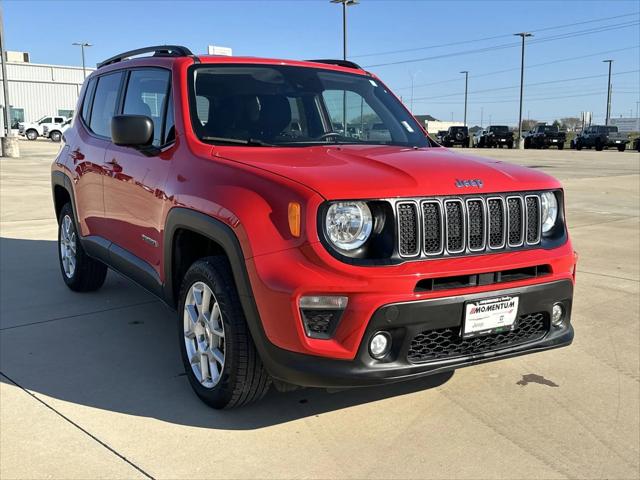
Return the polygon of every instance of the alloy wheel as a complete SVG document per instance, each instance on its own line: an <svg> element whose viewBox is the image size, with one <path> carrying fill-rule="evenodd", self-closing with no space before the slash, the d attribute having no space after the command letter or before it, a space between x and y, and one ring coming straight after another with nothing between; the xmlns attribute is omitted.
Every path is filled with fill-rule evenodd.
<svg viewBox="0 0 640 480"><path fill-rule="evenodd" d="M204 388L212 388L219 382L223 371L225 360L225 331L220 306L212 290L203 282L196 282L189 289L184 306L183 317L183 330L187 357L196 378Z"/></svg>
<svg viewBox="0 0 640 480"><path fill-rule="evenodd" d="M76 266L76 234L73 222L69 215L65 215L62 220L60 236L60 252L63 269L67 278L72 278L75 272Z"/></svg>

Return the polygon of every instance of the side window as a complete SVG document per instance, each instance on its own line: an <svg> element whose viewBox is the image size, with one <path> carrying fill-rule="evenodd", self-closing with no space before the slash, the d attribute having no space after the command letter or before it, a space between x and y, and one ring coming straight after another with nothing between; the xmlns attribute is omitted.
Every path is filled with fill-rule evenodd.
<svg viewBox="0 0 640 480"><path fill-rule="evenodd" d="M98 135L106 137L111 137L111 121L115 113L118 99L118 94L122 76L122 72L117 72L99 77L94 97L89 126L92 131Z"/></svg>
<svg viewBox="0 0 640 480"><path fill-rule="evenodd" d="M391 134L388 128L383 121L369 105L362 96L357 93L352 91L332 90L325 90L323 93L323 99L330 117L333 130L344 136L351 137L358 139L384 142L388 142L392 140Z"/></svg>
<svg viewBox="0 0 640 480"><path fill-rule="evenodd" d="M163 142L163 117L167 103L169 90L170 74L168 70L163 69L147 68L149 69L132 70L129 77L124 103L123 114L143 115L151 118L154 125L154 133L153 146L160 146Z"/></svg>
<svg viewBox="0 0 640 480"><path fill-rule="evenodd" d="M64 122L64 118L60 117L56 117L55 116L54 123L59 124L60 124Z"/></svg>
<svg viewBox="0 0 640 480"><path fill-rule="evenodd" d="M96 83L97 83L95 78L92 78L87 86L83 100L82 108L81 112L81 116L84 121L86 125L89 125L90 117L90 110L93 97L95 90Z"/></svg>
<svg viewBox="0 0 640 480"><path fill-rule="evenodd" d="M45 117L38 123L43 124L53 123L52 122L52 118L50 117Z"/></svg>

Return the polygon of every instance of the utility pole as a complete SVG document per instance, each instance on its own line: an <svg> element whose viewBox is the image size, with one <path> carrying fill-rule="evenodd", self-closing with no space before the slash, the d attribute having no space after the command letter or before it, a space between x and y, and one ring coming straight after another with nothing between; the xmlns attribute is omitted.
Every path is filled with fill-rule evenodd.
<svg viewBox="0 0 640 480"><path fill-rule="evenodd" d="M411 89L410 106L410 110L413 115L413 109L414 89L414 84L415 76L421 72L421 70L416 71L418 72L409 72L409 73L411 77Z"/></svg>
<svg viewBox="0 0 640 480"><path fill-rule="evenodd" d="M524 65L525 43L525 38L533 36L531 33L525 32L513 34L522 38L521 57L521 67L520 90L520 104L519 108L518 131L518 145L520 149L524 148L524 143L522 140L522 121L523 99L524 72Z"/></svg>
<svg viewBox="0 0 640 480"><path fill-rule="evenodd" d="M343 18L343 60L347 60L347 7L355 5L359 3L358 0L330 0L331 3L338 4L342 4Z"/></svg>
<svg viewBox="0 0 640 480"><path fill-rule="evenodd" d="M3 14L2 6L0 4L0 53L2 77L4 106L3 104L5 133L1 141L0 153L5 157L15 158L19 157L19 145L17 137L12 134L11 123L10 106L7 74L6 65L5 44Z"/></svg>
<svg viewBox="0 0 640 480"><path fill-rule="evenodd" d="M612 66L613 60L609 59L607 60L603 60L603 63L608 63L608 82L607 97L606 116L605 125L609 125L611 109L611 78Z"/></svg>
<svg viewBox="0 0 640 480"><path fill-rule="evenodd" d="M343 30L343 60L347 61L347 7L352 6L358 4L358 0L330 0L330 3L338 4L342 4ZM347 106L346 89L343 93L343 135L347 135L346 134L348 130L347 123Z"/></svg>
<svg viewBox="0 0 640 480"><path fill-rule="evenodd" d="M83 75L83 79L86 78L85 54L85 47L90 47L93 45L92 44L85 42L75 42L71 44L74 46L80 46L81 48L82 63Z"/></svg>
<svg viewBox="0 0 640 480"><path fill-rule="evenodd" d="M465 86L464 107L464 126L467 126L467 108L468 88L468 76L469 72L467 71L462 71L459 73L465 74Z"/></svg>

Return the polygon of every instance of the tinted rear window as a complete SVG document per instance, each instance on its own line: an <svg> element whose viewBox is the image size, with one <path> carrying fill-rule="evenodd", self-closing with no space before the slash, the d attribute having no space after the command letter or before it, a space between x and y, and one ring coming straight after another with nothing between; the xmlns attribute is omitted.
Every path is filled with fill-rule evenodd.
<svg viewBox="0 0 640 480"><path fill-rule="evenodd" d="M87 125L89 125L91 104L96 84L96 79L92 78L89 82L85 91L85 95L83 101L81 116Z"/></svg>

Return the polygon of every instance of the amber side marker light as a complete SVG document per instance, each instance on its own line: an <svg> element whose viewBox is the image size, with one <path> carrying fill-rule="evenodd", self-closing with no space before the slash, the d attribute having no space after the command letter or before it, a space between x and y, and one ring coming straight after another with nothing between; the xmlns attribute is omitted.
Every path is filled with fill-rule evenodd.
<svg viewBox="0 0 640 480"><path fill-rule="evenodd" d="M295 202L290 202L288 206L288 218L289 226L291 234L295 237L299 237L301 230L301 208L299 203Z"/></svg>

